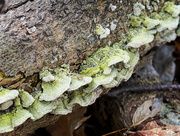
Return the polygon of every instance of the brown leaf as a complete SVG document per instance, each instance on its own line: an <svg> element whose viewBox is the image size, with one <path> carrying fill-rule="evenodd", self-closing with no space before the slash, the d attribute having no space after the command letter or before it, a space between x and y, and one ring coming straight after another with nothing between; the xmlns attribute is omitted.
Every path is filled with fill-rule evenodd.
<svg viewBox="0 0 180 136"><path fill-rule="evenodd" d="M134 134L130 135L131 136L180 136L180 126L176 126L170 125L163 127L160 126L154 121L150 122L148 122L142 130L138 131Z"/></svg>

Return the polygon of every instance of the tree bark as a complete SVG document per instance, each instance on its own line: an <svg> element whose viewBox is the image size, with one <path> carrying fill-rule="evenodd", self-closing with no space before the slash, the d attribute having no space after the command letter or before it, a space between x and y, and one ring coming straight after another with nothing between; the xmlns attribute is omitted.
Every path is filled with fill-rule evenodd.
<svg viewBox="0 0 180 136"><path fill-rule="evenodd" d="M143 0L120 1L114 0L69 0L38 0L34 1L30 0L6 0L0 15L0 69L2 72L0 74L0 82L1 80L1 75L7 79L6 81L2 81L1 85L10 89L12 89L25 86L27 91L28 86L31 93L34 87L38 87L41 82L38 75L44 66L51 68L55 68L62 64L69 64L72 71L78 70L84 59L85 60L96 51L100 48L113 43L118 42L124 38L124 34L126 35L131 28L127 22L129 21L129 14L132 14L133 10L133 4L138 1L142 3ZM12 132L0 135L24 135L32 132L39 127L43 127L55 122L60 117L58 116L47 114L42 118L34 122L30 119L20 126L18 127ZM152 59L153 48L158 41L153 41L148 48L142 47L139 50L141 58L134 71L136 71L145 65L148 61ZM117 26L115 30L111 31L107 38L101 39L95 33L96 24L100 24L104 27L107 27L116 19ZM157 11L160 11L165 1L161 0L158 4L158 8ZM112 10L109 6L112 4L116 5L116 9ZM100 87L105 93L111 90ZM180 4L179 0L174 0L175 4ZM148 10L146 10L147 14L150 14Z"/></svg>

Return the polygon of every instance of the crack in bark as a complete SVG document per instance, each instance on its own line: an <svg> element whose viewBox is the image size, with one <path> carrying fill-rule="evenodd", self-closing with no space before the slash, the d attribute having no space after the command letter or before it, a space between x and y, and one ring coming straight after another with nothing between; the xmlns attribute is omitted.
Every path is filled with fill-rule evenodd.
<svg viewBox="0 0 180 136"><path fill-rule="evenodd" d="M13 5L8 5L8 4L10 0L4 0L5 3L4 3L3 7L0 7L1 8L3 9L0 9L0 11L4 13L5 14L9 11L17 8L25 4L30 1L31 1L33 0L28 0L22 1L15 3L14 1ZM1 1L2 1L3 0L1 0Z"/></svg>

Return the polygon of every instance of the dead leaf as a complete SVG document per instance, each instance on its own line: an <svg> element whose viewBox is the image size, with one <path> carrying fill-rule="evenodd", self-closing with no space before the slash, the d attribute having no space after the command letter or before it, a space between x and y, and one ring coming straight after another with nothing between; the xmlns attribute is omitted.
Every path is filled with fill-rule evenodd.
<svg viewBox="0 0 180 136"><path fill-rule="evenodd" d="M159 126L156 122L157 121L151 121L153 122L148 122L142 130L138 131L135 133L129 136L180 136L180 126L176 126L170 125L163 127Z"/></svg>

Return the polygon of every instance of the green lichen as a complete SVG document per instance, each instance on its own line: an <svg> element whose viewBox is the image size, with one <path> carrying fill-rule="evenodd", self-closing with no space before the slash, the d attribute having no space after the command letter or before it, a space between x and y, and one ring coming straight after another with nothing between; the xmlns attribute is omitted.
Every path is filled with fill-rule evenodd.
<svg viewBox="0 0 180 136"><path fill-rule="evenodd" d="M161 121L162 122L167 125L180 125L180 115L179 113L180 109L180 105L177 101L176 103L172 104L163 103L162 108L160 113Z"/></svg>

